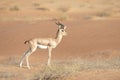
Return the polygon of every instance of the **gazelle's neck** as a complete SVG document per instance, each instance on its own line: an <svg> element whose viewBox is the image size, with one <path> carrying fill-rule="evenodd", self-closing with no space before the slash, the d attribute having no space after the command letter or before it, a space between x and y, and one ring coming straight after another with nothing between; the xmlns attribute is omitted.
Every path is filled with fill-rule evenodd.
<svg viewBox="0 0 120 80"><path fill-rule="evenodd" d="M55 40L58 45L61 41L63 36L60 32L59 29L56 34Z"/></svg>

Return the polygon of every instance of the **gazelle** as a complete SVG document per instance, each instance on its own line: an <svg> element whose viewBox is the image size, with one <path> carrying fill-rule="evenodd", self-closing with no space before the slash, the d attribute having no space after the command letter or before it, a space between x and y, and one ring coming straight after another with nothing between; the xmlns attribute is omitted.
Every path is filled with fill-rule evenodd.
<svg viewBox="0 0 120 80"><path fill-rule="evenodd" d="M54 38L36 38L25 41L24 43L29 45L29 49L25 52L20 61L20 67L22 67L23 60L26 59L26 61L28 69L30 69L30 67L28 59L31 54L36 51L37 48L44 49L48 49L48 60L47 64L49 67L51 60L51 55L52 49L57 47L57 46L61 41L63 37L64 36L68 34L65 32L66 26L65 26L61 23L60 22L56 22L56 23L58 26L58 30L56 34L56 37Z"/></svg>

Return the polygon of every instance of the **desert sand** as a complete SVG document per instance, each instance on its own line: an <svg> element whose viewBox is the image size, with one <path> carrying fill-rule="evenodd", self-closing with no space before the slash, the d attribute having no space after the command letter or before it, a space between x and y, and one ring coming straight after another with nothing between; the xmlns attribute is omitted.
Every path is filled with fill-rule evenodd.
<svg viewBox="0 0 120 80"><path fill-rule="evenodd" d="M35 0L37 1L29 0L20 1L12 0L3 0L5 1L0 1L0 80L42 80L39 78L34 78L36 74L41 72L42 74L43 68L46 64L48 56L48 51L39 49L30 56L31 71L26 68L27 67L19 68L19 63L20 59L24 52L28 49L28 45L23 43L25 42L24 41L29 39L38 37L42 38L47 37L54 38L56 34L58 27L55 23L55 19L59 20L61 22L65 25L67 26L66 32L69 34L63 38L62 42L56 47L58 48L53 49L52 56L52 64L54 64L58 61L57 65L63 64L58 62L61 61L65 64L67 60L68 61L74 60L79 58L85 60L87 60L93 62L97 60L98 62L102 60L108 60L108 62L114 61L109 65L113 65L104 68L102 67L107 64L102 63L100 64L104 64L102 66L94 67L86 69L85 66L80 65L85 69L78 71L80 72L76 73L72 76L66 76L69 77L65 80L118 80L120 79L119 73L120 75L120 4L119 6L120 2L119 0L110 0L112 1L103 0L97 1L99 0L65 0L67 1L59 0ZM50 79L41 79L44 80L63 80L65 79L52 79L48 78Z"/></svg>

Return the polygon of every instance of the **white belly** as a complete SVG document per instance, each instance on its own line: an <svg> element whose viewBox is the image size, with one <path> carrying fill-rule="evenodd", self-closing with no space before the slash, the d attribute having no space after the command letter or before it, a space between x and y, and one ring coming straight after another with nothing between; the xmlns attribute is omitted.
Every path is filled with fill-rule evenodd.
<svg viewBox="0 0 120 80"><path fill-rule="evenodd" d="M47 49L48 47L49 46L41 45L36 46L41 49Z"/></svg>

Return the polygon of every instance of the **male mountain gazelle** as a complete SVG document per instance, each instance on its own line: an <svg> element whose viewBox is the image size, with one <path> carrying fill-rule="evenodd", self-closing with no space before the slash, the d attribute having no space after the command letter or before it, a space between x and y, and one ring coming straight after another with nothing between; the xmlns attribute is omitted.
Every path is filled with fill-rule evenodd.
<svg viewBox="0 0 120 80"><path fill-rule="evenodd" d="M48 49L48 60L47 64L49 67L51 60L51 53L52 49L57 47L57 46L61 41L63 37L64 36L68 34L65 32L66 26L65 26L61 23L60 22L56 22L56 23L58 26L58 30L56 34L56 37L54 38L36 38L28 40L27 39L24 43L29 45L29 49L25 52L21 58L20 63L20 67L22 67L23 60L26 59L26 61L28 69L30 69L30 67L28 59L31 54L36 51L37 48L44 49Z"/></svg>

